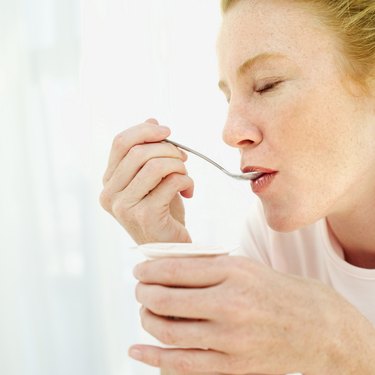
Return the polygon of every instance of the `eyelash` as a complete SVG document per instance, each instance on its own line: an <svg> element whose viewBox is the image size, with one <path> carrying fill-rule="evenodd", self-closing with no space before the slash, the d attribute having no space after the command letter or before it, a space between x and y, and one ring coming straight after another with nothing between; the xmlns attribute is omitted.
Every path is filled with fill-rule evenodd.
<svg viewBox="0 0 375 375"><path fill-rule="evenodd" d="M255 89L255 92L260 94L261 95L267 92L271 91L277 87L277 86L283 82L284 81L280 81L282 80L274 82L265 84L264 86L259 89ZM227 98L227 103L229 104L230 102L230 98Z"/></svg>
<svg viewBox="0 0 375 375"><path fill-rule="evenodd" d="M255 92L262 94L272 90L278 86L282 81L275 81L277 82L269 83L265 84L264 86L259 89L256 89Z"/></svg>

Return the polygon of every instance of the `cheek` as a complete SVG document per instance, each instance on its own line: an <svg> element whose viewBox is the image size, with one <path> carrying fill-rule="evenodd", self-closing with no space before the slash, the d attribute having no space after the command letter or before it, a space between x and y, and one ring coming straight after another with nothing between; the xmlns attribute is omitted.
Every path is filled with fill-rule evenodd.
<svg viewBox="0 0 375 375"><path fill-rule="evenodd" d="M283 158L285 157L289 165L301 168L313 168L318 167L320 159L327 166L327 156L329 156L330 162L336 164L336 158L340 159L341 148L344 146L345 140L343 133L345 126L342 122L347 120L342 119L343 114L338 105L322 99L324 95L319 95L315 92L310 94L293 98L277 106L280 110L272 114L270 121L274 125L268 129L267 137L270 141L270 149L277 150L277 154ZM340 143L338 138L341 138Z"/></svg>
<svg viewBox="0 0 375 375"><path fill-rule="evenodd" d="M342 193L341 189L347 184L346 177L342 175L343 157L350 159L348 155L348 139L352 138L353 127L349 118L349 113L345 113L337 101L333 103L321 100L319 96L311 95L283 103L282 110L273 113L272 117L278 121L272 122L273 126L268 129L269 146L275 156L277 164L281 171L278 189L283 194L275 194L274 199L270 199L263 202L268 223L275 230L283 232L293 230L312 223L327 214L336 200ZM353 166L347 166L347 171Z"/></svg>

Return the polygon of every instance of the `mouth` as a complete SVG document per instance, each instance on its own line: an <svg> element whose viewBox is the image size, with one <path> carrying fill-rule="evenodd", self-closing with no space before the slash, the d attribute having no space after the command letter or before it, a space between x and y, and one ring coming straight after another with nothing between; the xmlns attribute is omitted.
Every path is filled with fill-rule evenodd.
<svg viewBox="0 0 375 375"><path fill-rule="evenodd" d="M243 173L250 172L256 172L261 174L255 179L251 181L251 187L254 193L260 193L264 191L271 183L275 177L278 172L279 171L269 169L267 168L252 166L247 166L243 168L241 168Z"/></svg>
<svg viewBox="0 0 375 375"><path fill-rule="evenodd" d="M242 168L241 169L243 173L251 172L254 172L261 173L258 178L260 178L265 175L268 174L272 174L277 173L277 171L266 168L253 166L246 166Z"/></svg>

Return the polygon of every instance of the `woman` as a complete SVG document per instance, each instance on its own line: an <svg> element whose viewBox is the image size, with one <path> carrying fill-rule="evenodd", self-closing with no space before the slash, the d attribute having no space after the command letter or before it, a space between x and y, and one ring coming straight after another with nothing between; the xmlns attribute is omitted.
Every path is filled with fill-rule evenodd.
<svg viewBox="0 0 375 375"><path fill-rule="evenodd" d="M262 205L250 214L243 240L242 256L187 259L167 259L147 262L136 267L134 273L140 282L136 292L138 301L142 304L141 319L146 330L167 344L197 348L188 350L174 350L138 345L131 348L129 355L148 364L185 373L261 374L280 374L299 372L306 374L375 374L375 50L375 2L364 0L222 0L223 20L218 40L220 87L228 99L228 116L223 135L226 143L240 150L242 171L259 170L265 174L251 185ZM184 212L180 197L192 197L193 185L184 168L185 154L173 146L162 142L171 131L151 119L116 136L105 176L101 203L138 242L190 242L190 236L184 225ZM181 316L186 320L168 320L166 316Z"/></svg>

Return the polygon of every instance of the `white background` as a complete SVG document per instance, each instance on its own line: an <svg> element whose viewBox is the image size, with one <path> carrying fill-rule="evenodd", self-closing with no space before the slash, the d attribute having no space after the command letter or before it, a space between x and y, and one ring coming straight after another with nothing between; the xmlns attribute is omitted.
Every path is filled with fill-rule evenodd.
<svg viewBox="0 0 375 375"><path fill-rule="evenodd" d="M144 258L129 249L134 243L116 221L99 206L98 198L112 140L117 133L150 117L154 117L172 129L171 138L203 152L233 171L239 171L239 153L225 145L220 137L226 114L226 101L216 86L218 79L215 44L220 21L219 1L139 0L0 0L0 171L0 373L6 375L152 375L159 371L127 359L127 349L131 344L149 339L140 327L134 293L133 266ZM186 202L187 224L195 242L223 245L236 248L247 209L254 199L246 182L233 181L211 166L191 155L188 162L189 174L195 179L195 197Z"/></svg>

